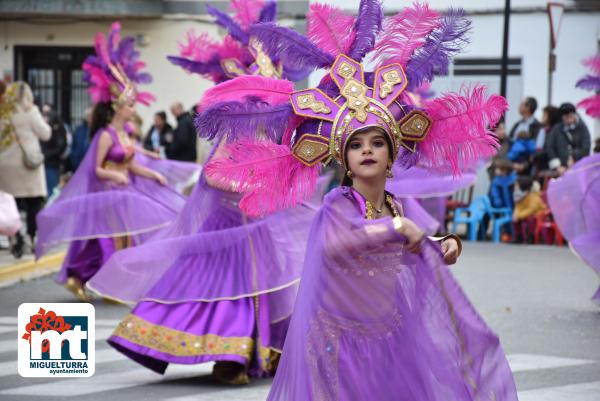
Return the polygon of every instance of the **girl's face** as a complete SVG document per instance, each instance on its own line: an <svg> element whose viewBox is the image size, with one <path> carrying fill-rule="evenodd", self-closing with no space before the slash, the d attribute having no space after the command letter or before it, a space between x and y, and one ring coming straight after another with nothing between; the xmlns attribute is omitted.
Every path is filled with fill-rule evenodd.
<svg viewBox="0 0 600 401"><path fill-rule="evenodd" d="M352 172L356 178L365 179L381 178L385 180L386 172L388 166L391 162L389 157L390 151L387 140L382 132L377 129L370 129L366 131L354 134L351 138L346 146L346 157L348 170Z"/></svg>
<svg viewBox="0 0 600 401"><path fill-rule="evenodd" d="M128 121L134 116L136 112L135 105L135 101L127 101L119 107L116 111L117 115L118 115L123 119L127 121Z"/></svg>

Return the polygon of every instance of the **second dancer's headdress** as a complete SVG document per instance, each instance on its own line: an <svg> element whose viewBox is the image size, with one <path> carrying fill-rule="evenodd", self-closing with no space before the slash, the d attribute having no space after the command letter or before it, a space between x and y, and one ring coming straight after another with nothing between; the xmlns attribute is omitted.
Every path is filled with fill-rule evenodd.
<svg viewBox="0 0 600 401"><path fill-rule="evenodd" d="M600 118L600 54L599 54L584 61L583 64L589 68L591 72L577 82L576 87L582 89L595 92L595 94L584 99L578 103L578 107L583 108L589 116L596 118Z"/></svg>

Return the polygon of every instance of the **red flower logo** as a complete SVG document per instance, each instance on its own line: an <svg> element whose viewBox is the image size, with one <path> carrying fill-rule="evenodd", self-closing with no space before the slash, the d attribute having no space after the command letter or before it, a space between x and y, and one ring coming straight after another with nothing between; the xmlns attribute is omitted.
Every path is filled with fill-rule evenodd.
<svg viewBox="0 0 600 401"><path fill-rule="evenodd" d="M57 316L55 312L51 311L46 312L43 308L40 308L37 314L30 317L30 321L25 328L26 332L21 338L27 340L31 345L31 331L37 331L44 332L50 330L58 331L60 333L71 329L71 325L65 322L63 316ZM46 339L42 343L42 352L48 352L50 344Z"/></svg>

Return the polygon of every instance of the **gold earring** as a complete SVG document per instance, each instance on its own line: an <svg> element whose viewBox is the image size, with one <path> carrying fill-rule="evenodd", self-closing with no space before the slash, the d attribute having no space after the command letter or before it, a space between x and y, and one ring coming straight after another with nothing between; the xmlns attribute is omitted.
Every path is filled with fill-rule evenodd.
<svg viewBox="0 0 600 401"><path fill-rule="evenodd" d="M390 167L389 166L387 170L386 168L386 177L389 178L393 178L394 176L392 171Z"/></svg>
<svg viewBox="0 0 600 401"><path fill-rule="evenodd" d="M353 179L354 177L354 175L352 171L348 170L346 174L348 178Z"/></svg>

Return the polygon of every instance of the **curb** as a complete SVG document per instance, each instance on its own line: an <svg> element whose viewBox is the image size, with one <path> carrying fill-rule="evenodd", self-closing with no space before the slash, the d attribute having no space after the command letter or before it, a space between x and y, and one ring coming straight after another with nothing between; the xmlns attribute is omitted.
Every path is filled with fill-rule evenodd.
<svg viewBox="0 0 600 401"><path fill-rule="evenodd" d="M58 271L65 257L66 252L60 252L55 254L49 255L42 258L37 261L32 260L30 261L22 262L0 268L0 287L7 286L24 279L29 278L38 277Z"/></svg>

